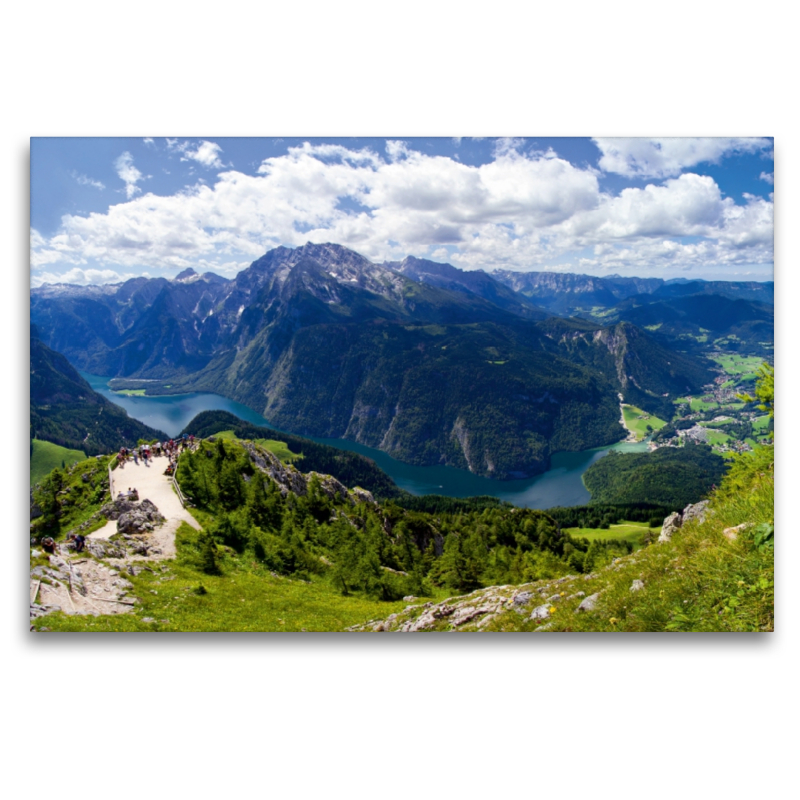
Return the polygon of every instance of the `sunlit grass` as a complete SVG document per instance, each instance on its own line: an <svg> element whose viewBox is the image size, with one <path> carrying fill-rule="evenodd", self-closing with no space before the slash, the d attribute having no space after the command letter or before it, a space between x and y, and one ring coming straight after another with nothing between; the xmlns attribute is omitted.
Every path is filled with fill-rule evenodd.
<svg viewBox="0 0 800 800"><path fill-rule="evenodd" d="M648 426L653 430L658 430L664 427L667 423L663 420L657 417L650 415L641 409L631 405L623 404L622 408L625 421L626 427L640 439L644 438L649 433Z"/></svg>
<svg viewBox="0 0 800 800"><path fill-rule="evenodd" d="M30 481L31 485L39 482L54 469L73 464L86 459L86 454L81 451L67 448L45 441L33 439L33 450L30 460Z"/></svg>

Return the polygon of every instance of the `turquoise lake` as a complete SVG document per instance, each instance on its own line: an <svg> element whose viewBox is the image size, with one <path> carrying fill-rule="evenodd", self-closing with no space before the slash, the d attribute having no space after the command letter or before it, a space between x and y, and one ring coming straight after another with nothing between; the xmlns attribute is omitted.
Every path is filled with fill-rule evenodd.
<svg viewBox="0 0 800 800"><path fill-rule="evenodd" d="M591 497L582 482L582 475L591 465L612 450L627 452L645 452L648 443L618 443L610 446L574 453L558 453L552 457L550 470L534 478L510 481L499 481L481 477L464 470L441 466L415 466L398 461L379 450L346 440L306 437L316 442L367 456L392 478L398 487L416 495L439 494L454 497L489 495L512 503L517 506L543 509L555 506L572 506L587 504ZM212 393L201 393L148 397L118 395L108 388L108 378L80 372L94 390L126 410L130 416L175 437L199 412L210 410L227 411L250 423L277 429L261 416L244 405Z"/></svg>

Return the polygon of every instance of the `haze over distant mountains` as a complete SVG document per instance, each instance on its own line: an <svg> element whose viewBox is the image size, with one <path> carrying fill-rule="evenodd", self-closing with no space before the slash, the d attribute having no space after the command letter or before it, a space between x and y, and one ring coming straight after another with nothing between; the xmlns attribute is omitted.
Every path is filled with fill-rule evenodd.
<svg viewBox="0 0 800 800"><path fill-rule="evenodd" d="M758 342L771 342L772 284L671 281L549 273L467 272L415 257L379 265L340 245L309 245L271 250L231 280L186 270L175 278L136 278L115 286L43 286L31 291L31 316L47 344L90 373L150 382L148 391L215 391L249 406L280 427L302 434L353 439L416 464L446 463L493 477L522 477L545 470L552 452L599 446L622 438L617 395L657 414L676 396L697 390L714 376L690 339L699 328Z"/></svg>

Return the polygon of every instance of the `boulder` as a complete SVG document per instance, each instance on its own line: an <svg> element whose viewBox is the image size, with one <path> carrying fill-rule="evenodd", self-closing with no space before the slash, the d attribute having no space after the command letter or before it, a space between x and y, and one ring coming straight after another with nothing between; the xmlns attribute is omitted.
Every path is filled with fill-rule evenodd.
<svg viewBox="0 0 800 800"><path fill-rule="evenodd" d="M375 502L373 495L369 491L365 490L360 487L356 487L352 490L352 494L355 498L357 502L361 502L368 503L374 506Z"/></svg>
<svg viewBox="0 0 800 800"><path fill-rule="evenodd" d="M514 596L512 601L514 605L519 607L524 606L528 604L532 601L533 595L531 592L524 591L518 593Z"/></svg>
<svg viewBox="0 0 800 800"><path fill-rule="evenodd" d="M596 606L600 593L599 592L588 596L581 602L577 609L578 612L585 612L594 610Z"/></svg>
<svg viewBox="0 0 800 800"><path fill-rule="evenodd" d="M136 503L129 498L119 498L105 504L99 512L109 520L118 520L121 515L137 508Z"/></svg>
<svg viewBox="0 0 800 800"><path fill-rule="evenodd" d="M85 549L96 558L124 558L126 555L126 548L122 542L112 542L108 540L87 538L85 544Z"/></svg>
<svg viewBox="0 0 800 800"><path fill-rule="evenodd" d="M682 525L682 517L680 513L675 512L666 517L663 523L661 532L658 541L661 542L666 542L671 540L672 536Z"/></svg>
<svg viewBox="0 0 800 800"><path fill-rule="evenodd" d="M166 521L153 503L149 500L145 499L138 504L134 505L132 509L124 512L117 518L117 528L118 532L127 534L148 532Z"/></svg>
<svg viewBox="0 0 800 800"><path fill-rule="evenodd" d="M536 607L533 610L530 617L531 620L546 619L550 617L550 607L547 603Z"/></svg>
<svg viewBox="0 0 800 800"><path fill-rule="evenodd" d="M695 519L699 522L703 522L705 518L707 509L709 502L707 499L698 503L689 505L683 510L682 517L682 524L685 525L690 520Z"/></svg>

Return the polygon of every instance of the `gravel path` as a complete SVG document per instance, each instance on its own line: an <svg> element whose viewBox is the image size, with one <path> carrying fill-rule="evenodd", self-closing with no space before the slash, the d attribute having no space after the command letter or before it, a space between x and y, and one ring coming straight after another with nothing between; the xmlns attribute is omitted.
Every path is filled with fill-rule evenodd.
<svg viewBox="0 0 800 800"><path fill-rule="evenodd" d="M175 556L175 532L182 522L186 522L198 531L201 526L182 505L173 487L171 479L163 474L168 464L167 458L163 456L149 461L146 467L142 461L137 465L130 460L122 470L118 467L112 474L114 483L113 490L115 498L120 490L125 492L130 488L137 488L140 500L149 499L166 519L165 523L149 535L150 540L158 543L164 557L169 558ZM105 526L89 534L88 538L107 539L117 532L116 521L109 521Z"/></svg>

